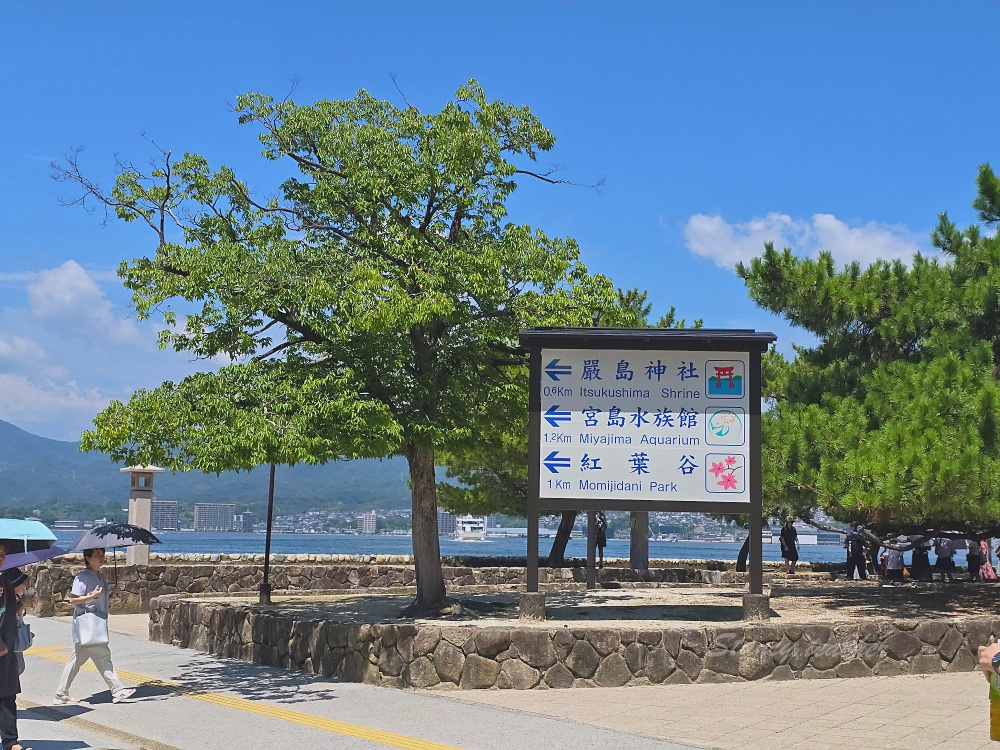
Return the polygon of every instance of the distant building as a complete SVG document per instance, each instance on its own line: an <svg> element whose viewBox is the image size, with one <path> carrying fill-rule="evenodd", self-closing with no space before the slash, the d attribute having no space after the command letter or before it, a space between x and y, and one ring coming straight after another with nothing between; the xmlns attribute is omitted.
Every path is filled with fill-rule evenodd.
<svg viewBox="0 0 1000 750"><path fill-rule="evenodd" d="M457 520L455 515L438 509L438 534L441 536L454 536L457 528Z"/></svg>
<svg viewBox="0 0 1000 750"><path fill-rule="evenodd" d="M497 528L499 525L498 518L497 514L491 514L486 517L486 528Z"/></svg>
<svg viewBox="0 0 1000 750"><path fill-rule="evenodd" d="M243 513L235 516L234 528L238 531L249 533L254 531L256 521L254 512L246 511Z"/></svg>
<svg viewBox="0 0 1000 750"><path fill-rule="evenodd" d="M357 528L359 533L366 534L375 534L377 531L377 516L374 510L362 514L358 519Z"/></svg>
<svg viewBox="0 0 1000 750"><path fill-rule="evenodd" d="M232 531L234 528L235 504L215 503L196 503L194 507L194 530L214 532L219 531Z"/></svg>
<svg viewBox="0 0 1000 750"><path fill-rule="evenodd" d="M151 501L151 528L163 531L175 531L179 529L179 503L176 501L166 501L155 499Z"/></svg>

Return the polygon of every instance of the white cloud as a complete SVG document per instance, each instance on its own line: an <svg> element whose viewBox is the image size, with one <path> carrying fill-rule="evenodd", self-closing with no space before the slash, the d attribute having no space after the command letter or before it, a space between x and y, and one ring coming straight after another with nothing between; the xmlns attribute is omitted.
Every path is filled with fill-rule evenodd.
<svg viewBox="0 0 1000 750"><path fill-rule="evenodd" d="M70 440L79 439L80 428L90 422L95 414L109 404L110 397L93 388L80 388L75 381L58 384L36 382L22 375L11 373L0 373L0 419L11 422L29 430L33 427L44 427L43 432L53 437Z"/></svg>
<svg viewBox="0 0 1000 750"><path fill-rule="evenodd" d="M139 333L133 321L123 318L116 313L112 304L105 296L92 276L75 261L70 260L55 268L39 271L35 280L28 284L27 293L31 313L39 320L60 325L69 331L94 339L108 339L117 343L127 343L136 339Z"/></svg>
<svg viewBox="0 0 1000 750"><path fill-rule="evenodd" d="M37 277L37 273L33 272L0 272L0 283L23 283L35 281Z"/></svg>
<svg viewBox="0 0 1000 750"><path fill-rule="evenodd" d="M44 348L34 340L13 334L0 332L0 370L39 376L44 379L63 379L68 376L68 372L64 367L54 364Z"/></svg>
<svg viewBox="0 0 1000 750"><path fill-rule="evenodd" d="M740 223L729 223L722 216L700 214L692 215L683 228L688 248L697 255L711 260L721 267L731 269L740 261L747 262L763 252L765 242L772 241L778 249L789 247L799 255L816 257L821 251L830 251L838 265L858 261L864 266L878 259L907 261L920 250L913 233L904 226L884 224L872 221L860 226L851 226L831 214L816 214L808 220L794 219L786 214L771 213L764 217Z"/></svg>

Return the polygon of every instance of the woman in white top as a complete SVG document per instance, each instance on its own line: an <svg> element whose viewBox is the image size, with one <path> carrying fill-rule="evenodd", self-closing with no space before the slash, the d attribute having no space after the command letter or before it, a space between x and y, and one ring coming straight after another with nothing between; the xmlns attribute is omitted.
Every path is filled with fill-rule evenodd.
<svg viewBox="0 0 1000 750"><path fill-rule="evenodd" d="M135 688L125 688L115 672L107 639L103 643L83 645L81 635L81 618L88 614L97 614L107 620L110 595L106 580L100 571L105 562L105 550L101 548L83 550L86 568L75 577L68 602L74 606L72 630L74 645L74 652L63 671L54 700L55 706L80 703L69 695L69 687L86 661L91 659L112 692L112 703L118 703L135 693Z"/></svg>
<svg viewBox="0 0 1000 750"><path fill-rule="evenodd" d="M902 581L904 577L903 573L904 569L904 554L902 549L887 548L886 557L886 564L887 578L890 580ZM900 535L896 539L891 541L898 545L904 545L908 544L909 540L905 535Z"/></svg>

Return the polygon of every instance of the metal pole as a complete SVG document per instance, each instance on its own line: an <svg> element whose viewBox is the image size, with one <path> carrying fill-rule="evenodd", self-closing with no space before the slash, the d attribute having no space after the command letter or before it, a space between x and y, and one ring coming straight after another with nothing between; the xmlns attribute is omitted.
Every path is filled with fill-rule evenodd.
<svg viewBox="0 0 1000 750"><path fill-rule="evenodd" d="M275 463L271 462L270 468L267 517L263 579L260 588L259 604L267 605L271 604L271 585L269 581L270 559L270 553L272 534L272 527L274 492L275 470Z"/></svg>
<svg viewBox="0 0 1000 750"><path fill-rule="evenodd" d="M586 589L595 589L597 576L596 563L596 511L587 511L587 552L586 585Z"/></svg>

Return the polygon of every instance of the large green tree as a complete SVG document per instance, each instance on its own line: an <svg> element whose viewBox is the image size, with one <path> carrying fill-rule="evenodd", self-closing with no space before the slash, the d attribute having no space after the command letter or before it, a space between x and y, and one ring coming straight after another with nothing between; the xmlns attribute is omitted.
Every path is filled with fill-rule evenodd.
<svg viewBox="0 0 1000 750"><path fill-rule="evenodd" d="M538 325L590 325L592 312L614 305L614 288L605 277L590 274L579 261L577 244L509 220L506 202L522 180L560 181L531 166L538 154L553 147L554 137L526 107L490 100L473 80L436 114L393 105L361 91L352 98L302 105L251 92L236 99L239 122L259 129L265 159L284 164L276 171L286 177L274 195L260 196L229 167L211 168L206 158L190 153L176 160L168 152L149 175L124 164L113 189L106 193L80 172L75 157L58 168L57 177L84 187L83 202L96 198L123 221L147 223L156 236L150 254L122 264L120 271L140 318L163 315L162 344L200 357L229 358L229 378L247 383L229 393L220 373L201 376L234 404L231 419L246 417L238 406L262 375L274 401L289 404L286 418L299 419L304 427L298 439L283 433L282 458L309 460L400 453L409 461L417 590L410 612L438 610L447 605L437 532L435 466L437 453L473 439L519 408L523 391L516 374L527 361L516 340L519 327ZM171 389L138 394L127 404L114 404L97 421L88 445L133 463L174 454L177 466L243 467L253 429L231 435L240 445L201 443L194 455L185 453L190 429L212 426L194 412L154 432L139 411L159 403L169 410Z"/></svg>
<svg viewBox="0 0 1000 750"><path fill-rule="evenodd" d="M782 396L765 420L765 492L773 503L799 509L802 516L819 507L840 520L865 520L878 534L935 532L948 528L974 537L1000 534L1000 390L1000 240L977 224L961 231L942 213L931 239L941 256L916 255L910 263L878 261L863 269L857 262L838 271L828 253L806 260L768 246L763 256L738 269L756 302L815 335L818 344L798 349L798 357L783 375ZM994 230L1000 220L1000 181L986 164L978 172L978 196L973 204L984 226Z"/></svg>

